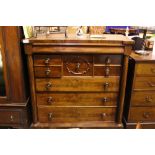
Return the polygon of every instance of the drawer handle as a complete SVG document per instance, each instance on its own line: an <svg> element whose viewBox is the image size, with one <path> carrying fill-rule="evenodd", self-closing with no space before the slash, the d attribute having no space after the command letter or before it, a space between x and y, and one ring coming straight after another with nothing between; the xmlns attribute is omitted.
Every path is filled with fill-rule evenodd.
<svg viewBox="0 0 155 155"><path fill-rule="evenodd" d="M48 76L51 72L52 71L48 68L49 69L45 70L45 74Z"/></svg>
<svg viewBox="0 0 155 155"><path fill-rule="evenodd" d="M147 112L144 112L143 115L143 117L147 119L148 118L150 117L151 113Z"/></svg>
<svg viewBox="0 0 155 155"><path fill-rule="evenodd" d="M149 86L154 87L155 87L155 84L151 82L148 82Z"/></svg>
<svg viewBox="0 0 155 155"><path fill-rule="evenodd" d="M106 65L111 64L111 60L110 57L107 57L105 61L105 63L108 64Z"/></svg>
<svg viewBox="0 0 155 155"><path fill-rule="evenodd" d="M109 83L107 82L105 83L104 84L104 90L106 91L108 89L109 85Z"/></svg>
<svg viewBox="0 0 155 155"><path fill-rule="evenodd" d="M53 113L49 113L48 116L48 120L51 121L52 121L53 117Z"/></svg>
<svg viewBox="0 0 155 155"><path fill-rule="evenodd" d="M105 72L105 76L109 76L110 72L110 68L108 67L106 67Z"/></svg>
<svg viewBox="0 0 155 155"><path fill-rule="evenodd" d="M46 58L44 62L47 66L48 65L50 60L50 58Z"/></svg>
<svg viewBox="0 0 155 155"><path fill-rule="evenodd" d="M155 68L151 68L152 73L155 73Z"/></svg>
<svg viewBox="0 0 155 155"><path fill-rule="evenodd" d="M149 103L151 102L151 104L153 100L152 97L148 96L145 98L146 102L150 102Z"/></svg>
<svg viewBox="0 0 155 155"><path fill-rule="evenodd" d="M103 120L105 117L107 117L107 114L106 113L102 113L101 116Z"/></svg>
<svg viewBox="0 0 155 155"><path fill-rule="evenodd" d="M45 86L46 90L48 90L51 86L52 88L52 85L49 81Z"/></svg>
<svg viewBox="0 0 155 155"><path fill-rule="evenodd" d="M52 97L48 97L47 102L50 106L53 102L53 98Z"/></svg>
<svg viewBox="0 0 155 155"><path fill-rule="evenodd" d="M103 100L104 103L108 102L110 100L106 97L104 97Z"/></svg>
<svg viewBox="0 0 155 155"><path fill-rule="evenodd" d="M15 121L14 120L14 116L12 114L10 117L11 122Z"/></svg>

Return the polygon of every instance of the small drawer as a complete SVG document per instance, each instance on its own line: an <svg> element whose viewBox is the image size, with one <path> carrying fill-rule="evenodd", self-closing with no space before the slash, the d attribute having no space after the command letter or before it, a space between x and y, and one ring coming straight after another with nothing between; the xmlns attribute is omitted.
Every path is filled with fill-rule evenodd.
<svg viewBox="0 0 155 155"><path fill-rule="evenodd" d="M1 109L0 112L0 124L16 124L21 123L21 115L20 117L21 113L22 112L16 111L11 111L7 109Z"/></svg>
<svg viewBox="0 0 155 155"><path fill-rule="evenodd" d="M63 75L66 76L92 76L93 74L92 64L93 60L93 56L81 55L67 55L69 56L64 56L63 59Z"/></svg>
<svg viewBox="0 0 155 155"><path fill-rule="evenodd" d="M62 71L62 67L60 66L50 66L48 67L34 67L35 77L39 78L50 77L61 77Z"/></svg>
<svg viewBox="0 0 155 155"><path fill-rule="evenodd" d="M55 91L71 92L69 91L76 92L86 92L84 91L91 92L110 92L108 91L118 92L119 90L119 77L115 76L116 77L110 77L106 78L100 77L92 78L94 77L84 77L86 78L75 77L67 78L69 77L64 77L60 79L36 79L36 91Z"/></svg>
<svg viewBox="0 0 155 155"><path fill-rule="evenodd" d="M116 67L112 66L94 66L94 76L107 76L105 77L112 76L120 76L121 72L121 67L119 66Z"/></svg>
<svg viewBox="0 0 155 155"><path fill-rule="evenodd" d="M54 55L50 54L48 55L34 55L34 66L43 66L58 65L62 65L62 60L60 55Z"/></svg>
<svg viewBox="0 0 155 155"><path fill-rule="evenodd" d="M131 105L134 106L155 106L155 91L152 91L148 92L133 92L132 94L131 101Z"/></svg>
<svg viewBox="0 0 155 155"><path fill-rule="evenodd" d="M130 122L134 122L147 121L145 122L150 121L155 121L155 107L131 107L130 111L129 112L129 116L128 121Z"/></svg>
<svg viewBox="0 0 155 155"><path fill-rule="evenodd" d="M94 58L94 64L104 64L108 65L113 64L122 64L122 55L105 55L101 54L103 55L95 55Z"/></svg>
<svg viewBox="0 0 155 155"><path fill-rule="evenodd" d="M150 63L148 64L137 64L137 68L136 73L137 76L155 76L155 65L153 62L152 64Z"/></svg>
<svg viewBox="0 0 155 155"><path fill-rule="evenodd" d="M116 108L104 108L100 107L92 108L71 107L49 107L40 107L39 106L38 111L39 122L44 123L48 123L46 122L53 123L65 123L81 121L81 122L86 121L98 121L109 122L113 122L115 121L116 113Z"/></svg>
<svg viewBox="0 0 155 155"><path fill-rule="evenodd" d="M41 94L38 93L36 96L37 96L37 103L38 105L51 106L117 106L117 102L118 94L116 93L59 93Z"/></svg>
<svg viewBox="0 0 155 155"><path fill-rule="evenodd" d="M155 77L136 77L134 85L134 90L155 90Z"/></svg>

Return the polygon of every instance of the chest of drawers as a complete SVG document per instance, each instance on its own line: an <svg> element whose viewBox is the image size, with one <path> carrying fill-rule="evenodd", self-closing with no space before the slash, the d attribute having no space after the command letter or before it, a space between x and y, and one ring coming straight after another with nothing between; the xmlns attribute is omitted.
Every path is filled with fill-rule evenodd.
<svg viewBox="0 0 155 155"><path fill-rule="evenodd" d="M130 54L132 42L123 36L106 35L106 39L80 39L76 38L72 39L67 38L59 39L48 38L42 39L37 39L33 38L29 39L27 43L25 43L25 50L28 59L29 75L31 88L31 92L33 111L33 127L40 128L122 128L122 116L125 90L128 61L128 54Z"/></svg>
<svg viewBox="0 0 155 155"><path fill-rule="evenodd" d="M129 65L128 78L126 94L125 102L124 117L125 123L127 128L135 128L136 124L139 123L142 125L142 128L155 128L155 57L151 54L147 56L142 56L132 53L130 58L129 61Z"/></svg>

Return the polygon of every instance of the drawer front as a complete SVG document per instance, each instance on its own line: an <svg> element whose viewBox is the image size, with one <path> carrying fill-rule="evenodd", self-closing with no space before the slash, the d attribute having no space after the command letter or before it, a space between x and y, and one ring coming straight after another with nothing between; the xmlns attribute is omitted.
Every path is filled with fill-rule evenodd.
<svg viewBox="0 0 155 155"><path fill-rule="evenodd" d="M155 64L151 63L153 64L149 63L151 64L137 64L137 66L136 75L141 76L148 76L146 75L151 76L155 76Z"/></svg>
<svg viewBox="0 0 155 155"><path fill-rule="evenodd" d="M48 54L50 55L46 54L48 55L34 55L34 66L43 66L58 65L62 65L62 59L60 55L52 55Z"/></svg>
<svg viewBox="0 0 155 155"><path fill-rule="evenodd" d="M94 108L90 108L72 107L49 107L40 107L39 106L38 111L39 122L44 123L50 122L51 123L60 123L69 122L86 121L99 121L108 122L115 121L116 109L117 108L104 108L100 107Z"/></svg>
<svg viewBox="0 0 155 155"><path fill-rule="evenodd" d="M17 111L13 111L5 110L4 109L0 111L0 123L3 124L16 124L21 123L21 116L20 115L21 113Z"/></svg>
<svg viewBox="0 0 155 155"><path fill-rule="evenodd" d="M131 101L131 105L134 106L155 106L155 91L152 91L148 92L135 92L132 94Z"/></svg>
<svg viewBox="0 0 155 155"><path fill-rule="evenodd" d="M64 77L65 78L57 79L36 79L36 90L39 91L67 91L79 91L83 92L85 91L92 92L96 91L101 92L107 92L112 91L117 92L119 89L119 77L99 78L101 77L94 78L92 77L81 78L79 77L74 77L70 78Z"/></svg>
<svg viewBox="0 0 155 155"><path fill-rule="evenodd" d="M155 90L155 77L136 77L134 88L134 90Z"/></svg>
<svg viewBox="0 0 155 155"><path fill-rule="evenodd" d="M69 56L64 56L63 59L63 75L66 76L91 76L93 75L93 71L92 67L93 63L93 56L83 55L67 55Z"/></svg>
<svg viewBox="0 0 155 155"><path fill-rule="evenodd" d="M147 121L155 121L155 108L151 107L131 107L129 114L129 121L132 122Z"/></svg>
<svg viewBox="0 0 155 155"><path fill-rule="evenodd" d="M61 77L62 73L62 67L60 66L50 66L48 67L34 67L35 77L41 78L46 77Z"/></svg>
<svg viewBox="0 0 155 155"><path fill-rule="evenodd" d="M52 93L48 94L37 94L37 103L38 105L55 106L116 106L117 104L117 100L118 96L117 93Z"/></svg>
<svg viewBox="0 0 155 155"><path fill-rule="evenodd" d="M121 66L113 67L115 66L94 66L94 75L97 76L108 76L106 77L111 76L120 76L121 72Z"/></svg>
<svg viewBox="0 0 155 155"><path fill-rule="evenodd" d="M104 64L108 65L113 64L122 64L122 57L123 59L122 55L95 55L94 58L94 64Z"/></svg>

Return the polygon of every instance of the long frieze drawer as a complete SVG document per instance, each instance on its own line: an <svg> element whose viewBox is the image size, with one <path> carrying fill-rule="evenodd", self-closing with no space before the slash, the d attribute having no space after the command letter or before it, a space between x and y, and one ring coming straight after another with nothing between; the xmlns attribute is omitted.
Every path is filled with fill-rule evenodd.
<svg viewBox="0 0 155 155"><path fill-rule="evenodd" d="M131 107L129 114L129 119L128 117L129 122L133 122L148 121L155 121L155 106L154 108L152 107Z"/></svg>
<svg viewBox="0 0 155 155"><path fill-rule="evenodd" d="M3 124L11 124L9 123L14 124L22 123L21 122L21 115L20 117L21 113L17 111L11 111L7 109L1 109L0 112L0 123Z"/></svg>
<svg viewBox="0 0 155 155"><path fill-rule="evenodd" d="M134 90L155 90L155 77L136 77L135 83L134 86Z"/></svg>
<svg viewBox="0 0 155 155"><path fill-rule="evenodd" d="M36 96L37 96L37 103L38 105L55 106L117 106L117 102L118 94L116 93L59 93L41 94L38 93Z"/></svg>
<svg viewBox="0 0 155 155"><path fill-rule="evenodd" d="M115 64L122 64L122 60L123 56L121 55L95 55L94 58L94 64L108 64L106 65Z"/></svg>
<svg viewBox="0 0 155 155"><path fill-rule="evenodd" d="M93 74L92 63L93 65L93 56L85 55L66 55L68 56L63 56L63 75L66 76L92 76Z"/></svg>
<svg viewBox="0 0 155 155"><path fill-rule="evenodd" d="M116 113L116 108L108 108L96 107L90 108L72 107L52 107L39 107L38 110L38 116L39 122L44 123L50 122L51 123L60 123L69 122L86 121L99 121L108 122L115 121Z"/></svg>
<svg viewBox="0 0 155 155"><path fill-rule="evenodd" d="M132 94L131 101L131 105L134 106L155 106L155 91L151 91L147 92L133 92Z"/></svg>
<svg viewBox="0 0 155 155"><path fill-rule="evenodd" d="M155 65L153 62L152 64L150 63L148 64L137 64L137 68L136 73L137 76L155 76Z"/></svg>
<svg viewBox="0 0 155 155"><path fill-rule="evenodd" d="M47 66L41 67L37 67L39 66L35 67L34 66L35 77L41 78L46 77L61 77L62 75L62 67L60 66L53 66L45 67Z"/></svg>
<svg viewBox="0 0 155 155"><path fill-rule="evenodd" d="M62 60L61 55L52 55L48 54L50 55L46 54L48 55L34 55L34 66L43 66L58 65L62 65Z"/></svg>
<svg viewBox="0 0 155 155"><path fill-rule="evenodd" d="M62 77L64 78L56 79L58 78L52 79L36 79L36 91L64 91L78 91L85 92L83 91L94 92L105 92L112 91L116 92L119 91L119 77L110 77L106 78L100 77L92 78L94 77L87 77L83 78L79 77L72 77L70 78L66 77Z"/></svg>
<svg viewBox="0 0 155 155"><path fill-rule="evenodd" d="M108 76L106 77L111 76L120 76L121 72L121 66L114 66L116 67L112 66L94 66L94 75L97 76Z"/></svg>

